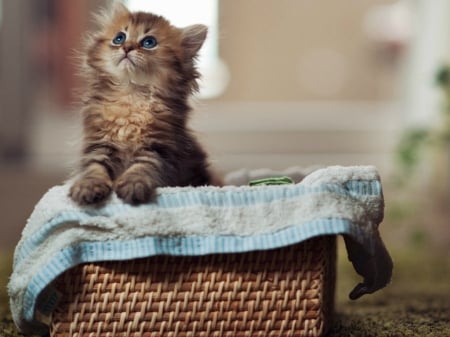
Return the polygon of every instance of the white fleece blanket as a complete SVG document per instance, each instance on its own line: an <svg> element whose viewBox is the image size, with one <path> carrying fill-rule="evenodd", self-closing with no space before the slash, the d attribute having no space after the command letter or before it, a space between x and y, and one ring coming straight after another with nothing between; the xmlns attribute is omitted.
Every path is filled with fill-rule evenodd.
<svg viewBox="0 0 450 337"><path fill-rule="evenodd" d="M299 169L292 169L281 173L268 170L235 172L228 177L227 183L239 185L248 183L249 179L288 174L298 183L290 185L264 186L247 186L160 188L155 202L139 206L131 206L124 203L114 195L102 208L78 207L67 195L71 183L51 188L37 204L26 225L15 251L13 272L8 286L12 315L21 332L44 334L48 332L47 324L60 296L50 285L59 274L80 263L108 260L125 260L161 254L180 255L197 255L269 249L290 245L319 235L344 234L349 257L358 273L363 276L363 280L349 295L354 299L382 288L391 280L392 262L379 235L378 226L383 218L384 204L380 179L376 169L370 166L352 167L340 167L334 166L305 173Z"/></svg>

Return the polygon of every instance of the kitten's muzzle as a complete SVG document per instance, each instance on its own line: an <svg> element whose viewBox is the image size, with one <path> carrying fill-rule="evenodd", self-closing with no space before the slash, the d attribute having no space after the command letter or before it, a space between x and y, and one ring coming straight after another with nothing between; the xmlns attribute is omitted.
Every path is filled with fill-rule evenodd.
<svg viewBox="0 0 450 337"><path fill-rule="evenodd" d="M129 53L133 51L134 49L133 47L125 48L124 46L124 54L119 61L119 63L120 63L125 60L128 60L131 64L135 66L136 65L132 58L133 57L130 57Z"/></svg>

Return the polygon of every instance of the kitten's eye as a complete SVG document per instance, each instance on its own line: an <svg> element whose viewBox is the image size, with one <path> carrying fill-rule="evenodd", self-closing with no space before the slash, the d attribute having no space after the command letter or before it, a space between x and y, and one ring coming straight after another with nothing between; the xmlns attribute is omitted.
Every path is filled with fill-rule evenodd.
<svg viewBox="0 0 450 337"><path fill-rule="evenodd" d="M143 48L148 49L152 49L156 47L157 45L157 41L155 37L151 36L148 36L143 39L142 39L140 43Z"/></svg>
<svg viewBox="0 0 450 337"><path fill-rule="evenodd" d="M117 45L121 45L125 42L126 38L126 37L125 33L121 32L119 32L112 41L113 44Z"/></svg>

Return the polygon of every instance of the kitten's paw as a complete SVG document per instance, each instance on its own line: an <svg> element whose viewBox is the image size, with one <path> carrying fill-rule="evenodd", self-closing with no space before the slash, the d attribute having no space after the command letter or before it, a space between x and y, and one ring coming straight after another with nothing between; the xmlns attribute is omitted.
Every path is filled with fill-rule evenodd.
<svg viewBox="0 0 450 337"><path fill-rule="evenodd" d="M98 204L104 201L108 198L112 191L112 183L110 180L91 177L84 177L79 179L74 183L70 189L69 196L77 203L81 205L91 205Z"/></svg>
<svg viewBox="0 0 450 337"><path fill-rule="evenodd" d="M152 184L151 180L145 177L138 175L129 174L122 177L117 180L116 184L115 189L117 196L127 203L135 205L146 203L154 199L156 195L156 186Z"/></svg>

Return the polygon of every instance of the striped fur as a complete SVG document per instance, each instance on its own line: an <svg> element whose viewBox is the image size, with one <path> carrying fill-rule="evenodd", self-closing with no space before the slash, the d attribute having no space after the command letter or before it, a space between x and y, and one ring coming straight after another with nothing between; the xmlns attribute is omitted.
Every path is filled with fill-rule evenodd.
<svg viewBox="0 0 450 337"><path fill-rule="evenodd" d="M212 184L213 180L205 152L187 127L190 108L188 101L191 94L199 89L197 81L199 74L195 66L195 58L206 37L207 28L199 24L182 29L174 27L163 17L144 12L131 13L122 5L116 4L113 10L97 15L101 28L87 39L82 71L87 83L84 94L82 113L84 122L84 143L79 173L70 191L71 198L81 205L102 204L114 190L126 203L139 204L151 201L155 194L155 188L163 186L195 186ZM156 37L157 45L154 49L146 49L141 46L141 41L148 36ZM126 40L121 46L111 42L119 32L126 33Z"/></svg>

